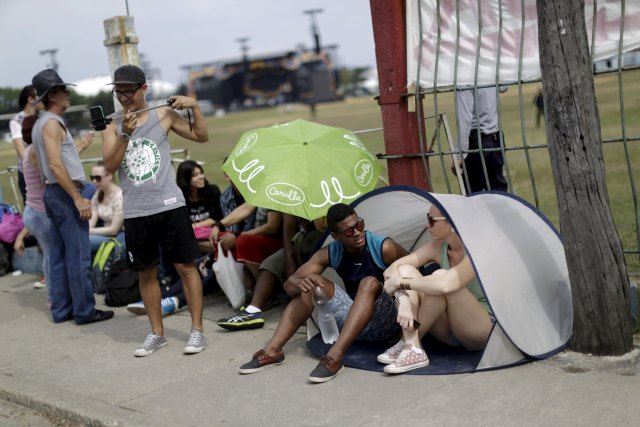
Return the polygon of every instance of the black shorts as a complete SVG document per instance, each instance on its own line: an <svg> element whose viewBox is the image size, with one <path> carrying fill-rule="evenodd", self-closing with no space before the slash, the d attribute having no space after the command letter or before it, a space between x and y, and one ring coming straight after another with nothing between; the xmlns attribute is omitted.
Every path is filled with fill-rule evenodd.
<svg viewBox="0 0 640 427"><path fill-rule="evenodd" d="M191 263L202 255L197 243L186 206L175 209L148 216L126 219L124 220L126 247L128 258L135 271L142 271L158 266L160 257L159 248L163 249L163 259L171 263Z"/></svg>

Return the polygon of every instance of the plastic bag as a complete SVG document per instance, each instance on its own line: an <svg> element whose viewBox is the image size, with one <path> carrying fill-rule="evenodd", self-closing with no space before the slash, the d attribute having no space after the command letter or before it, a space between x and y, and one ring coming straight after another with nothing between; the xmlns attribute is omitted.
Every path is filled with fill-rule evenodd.
<svg viewBox="0 0 640 427"><path fill-rule="evenodd" d="M245 303L245 291L243 275L243 264L236 262L230 250L225 255L220 243L218 243L217 260L213 263L212 267L219 285L229 300L234 310L239 308Z"/></svg>

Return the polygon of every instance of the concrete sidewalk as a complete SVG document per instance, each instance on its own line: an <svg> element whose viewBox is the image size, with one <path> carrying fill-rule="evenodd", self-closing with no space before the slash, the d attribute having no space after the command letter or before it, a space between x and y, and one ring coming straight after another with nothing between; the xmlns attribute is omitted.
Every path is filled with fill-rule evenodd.
<svg viewBox="0 0 640 427"><path fill-rule="evenodd" d="M272 334L282 309L278 307L266 313L267 327L258 330L229 333L218 328L214 321L233 312L222 297L205 297L205 332L210 342L203 353L191 356L181 354L191 325L186 310L164 319L169 345L148 357L135 359L132 354L149 330L147 319L117 308L114 320L82 326L70 322L54 325L46 309L46 290L31 288L36 276L26 275L15 277L8 275L0 279L0 398L73 421L80 425L173 426L230 425L236 426L327 425L519 425L557 425L634 426L640 424L640 349L620 358L595 358L566 352L548 360L512 368L472 374L441 376L388 376L378 373L347 368L331 382L315 385L307 382L307 377L318 361L306 348L304 327L285 348L287 364L252 375L240 376L237 370Z"/></svg>

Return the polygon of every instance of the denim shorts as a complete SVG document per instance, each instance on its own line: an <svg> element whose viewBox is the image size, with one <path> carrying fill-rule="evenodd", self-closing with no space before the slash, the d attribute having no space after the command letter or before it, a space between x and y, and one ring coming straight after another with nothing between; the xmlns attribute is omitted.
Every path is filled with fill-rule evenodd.
<svg viewBox="0 0 640 427"><path fill-rule="evenodd" d="M369 341L389 341L399 336L401 329L397 321L397 309L395 304L391 297L383 290L375 302L374 315L357 337L358 340ZM353 302L351 298L342 287L335 285L335 294L330 303L330 307L335 315L338 328L342 329Z"/></svg>

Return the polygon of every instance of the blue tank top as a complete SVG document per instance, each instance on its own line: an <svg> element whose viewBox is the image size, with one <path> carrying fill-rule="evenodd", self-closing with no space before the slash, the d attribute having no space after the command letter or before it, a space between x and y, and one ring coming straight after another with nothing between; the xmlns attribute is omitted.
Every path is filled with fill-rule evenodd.
<svg viewBox="0 0 640 427"><path fill-rule="evenodd" d="M383 273L388 266L384 263L382 255L382 246L387 237L380 236L367 231L365 233L366 242L362 252L354 258L352 255L345 251L344 247L339 241L332 241L329 246L329 251L330 265L338 274L342 279L347 293L353 300L357 293L359 282L364 278L368 276L374 277L381 282L383 282Z"/></svg>

